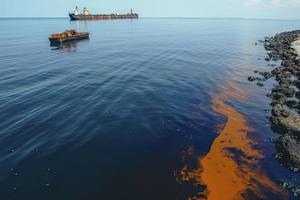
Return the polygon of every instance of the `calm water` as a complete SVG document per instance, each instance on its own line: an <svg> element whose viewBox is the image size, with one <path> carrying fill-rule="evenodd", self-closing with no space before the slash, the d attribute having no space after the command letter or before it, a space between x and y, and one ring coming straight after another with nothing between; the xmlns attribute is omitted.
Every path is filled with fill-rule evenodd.
<svg viewBox="0 0 300 200"><path fill-rule="evenodd" d="M247 76L252 75L254 70L268 70L272 68L264 60L266 53L262 46L253 44L265 36L299 28L300 21L213 20L201 19L149 19L109 21L72 22L67 19L0 19L0 196L0 200L39 199L88 200L101 199L165 199L183 199L195 192L189 185L179 184L176 180L176 171L183 166L182 152L189 146L193 145L199 155L207 153L213 140L217 136L219 123L225 123L225 118L213 111L211 104L212 94L223 88L224 82L233 78L239 80L240 87L249 87L253 89L245 103L230 102L237 110L245 115L253 130L252 136L265 156L261 166L273 181L288 181L300 186L300 176L282 167L274 158L275 151L272 140L278 136L270 130L265 109L269 108L270 100L265 96L273 83L268 81L265 87L260 88L246 81ZM69 44L59 48L50 47L47 37L52 33L61 32L69 28L90 32L90 39Z"/></svg>

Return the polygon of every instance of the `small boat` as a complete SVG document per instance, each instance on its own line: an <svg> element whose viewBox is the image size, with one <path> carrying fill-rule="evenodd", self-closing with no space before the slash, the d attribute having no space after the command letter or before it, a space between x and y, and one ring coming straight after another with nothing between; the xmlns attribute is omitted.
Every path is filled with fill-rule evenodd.
<svg viewBox="0 0 300 200"><path fill-rule="evenodd" d="M72 30L66 30L66 31L62 33L52 34L49 38L51 45L51 46L55 46L60 45L63 43L71 41L85 39L89 38L89 33L87 32L77 32L76 30L70 29Z"/></svg>

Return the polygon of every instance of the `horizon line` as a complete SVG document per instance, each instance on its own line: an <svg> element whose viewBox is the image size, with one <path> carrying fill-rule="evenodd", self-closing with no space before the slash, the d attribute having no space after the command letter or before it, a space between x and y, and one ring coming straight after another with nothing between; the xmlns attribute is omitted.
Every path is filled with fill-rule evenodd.
<svg viewBox="0 0 300 200"><path fill-rule="evenodd" d="M140 17L140 19L162 19L184 19L215 19L224 20L228 19L233 20L255 20L272 21L300 21L300 19L287 19L269 18L253 18L235 17L189 17L175 16L169 17L165 16L161 16L159 17ZM70 17L64 16L47 16L43 17L35 16L29 17L19 16L5 17L1 17L0 15L0 19L67 19Z"/></svg>

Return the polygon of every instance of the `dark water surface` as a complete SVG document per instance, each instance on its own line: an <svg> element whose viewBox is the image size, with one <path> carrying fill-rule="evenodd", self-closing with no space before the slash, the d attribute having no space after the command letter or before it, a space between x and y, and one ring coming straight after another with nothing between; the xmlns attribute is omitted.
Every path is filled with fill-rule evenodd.
<svg viewBox="0 0 300 200"><path fill-rule="evenodd" d="M279 137L269 129L266 109L271 101L265 96L273 83L269 80L263 88L247 82L247 76L252 75L254 70L268 70L273 68L264 60L266 53L262 46L253 44L265 36L299 28L300 21L225 20L191 19L152 19L76 22L71 22L67 19L0 19L0 186L0 200L39 199L88 200L101 199L113 200L158 199L184 199L195 191L188 185L178 183L176 173L183 165L182 152L189 146L195 146L198 155L207 153L218 132L218 125L226 122L225 118L214 112L211 106L212 94L223 88L224 82L232 78L239 80L240 87L252 87L253 91L249 95L247 102L230 102L238 111L244 114L253 130L252 136L265 156L261 166L273 181L288 181L300 186L300 176L283 167L276 161L274 144L271 139ZM50 48L47 37L52 33L61 32L69 28L90 32L90 39L65 45L60 48Z"/></svg>

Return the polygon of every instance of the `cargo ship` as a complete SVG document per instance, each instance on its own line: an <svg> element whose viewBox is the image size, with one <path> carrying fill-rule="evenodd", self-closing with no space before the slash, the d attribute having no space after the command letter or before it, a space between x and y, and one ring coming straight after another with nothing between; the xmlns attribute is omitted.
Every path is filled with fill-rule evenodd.
<svg viewBox="0 0 300 200"><path fill-rule="evenodd" d="M76 40L87 39L89 38L89 33L87 32L76 32L78 31L71 29L73 30L66 30L65 32L61 33L52 34L49 38L50 44L52 46L57 46L63 44L63 43Z"/></svg>
<svg viewBox="0 0 300 200"><path fill-rule="evenodd" d="M71 21L76 20L105 20L122 19L138 19L139 17L140 16L136 13L133 13L131 8L131 10L130 13L124 14L90 14L88 9L86 8L83 9L82 13L80 13L80 11L77 6L73 13L72 11L69 14L69 18L70 16Z"/></svg>

